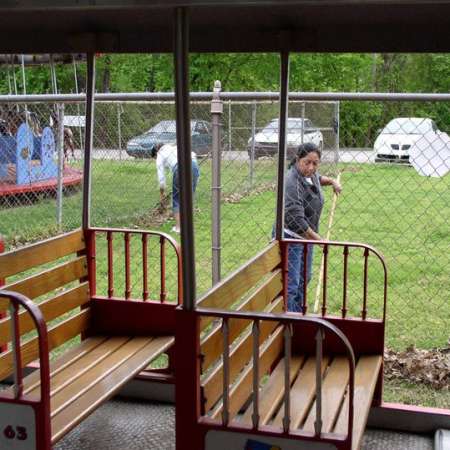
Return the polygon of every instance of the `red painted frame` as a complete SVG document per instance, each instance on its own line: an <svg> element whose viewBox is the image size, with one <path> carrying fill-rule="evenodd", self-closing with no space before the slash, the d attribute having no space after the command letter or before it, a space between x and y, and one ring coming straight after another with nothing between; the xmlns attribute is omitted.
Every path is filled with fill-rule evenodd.
<svg viewBox="0 0 450 450"><path fill-rule="evenodd" d="M330 443L341 449L350 450L352 445L353 401L353 388L350 389L351 400L347 435L325 434L318 436L300 431L288 432L269 426L263 426L256 428L234 422L230 424L222 424L202 416L200 380L201 357L200 350L200 316L211 315L219 319L242 318L257 320L276 320L293 326L292 344L304 351L311 353L317 327L322 326L325 330L325 350L343 353L350 351L353 363L350 367L350 386L354 386L354 366L355 356L367 353L383 354L387 295L387 269L382 255L374 248L363 244L346 242L298 240L284 239L280 243L282 261L281 265L283 276L283 297L286 310L288 262L288 245L317 245L322 246L324 257L324 278L321 314L317 317L305 316L307 309L307 302L301 314L278 315L262 313L252 313L207 309L200 309L190 312L177 308L176 315L177 324L176 333L176 361L178 369L183 375L176 377L176 450L187 450L193 448L201 450L205 448L205 436L209 430L222 430L291 439ZM327 315L327 281L328 251L330 246L342 247L344 262L343 298L340 318ZM347 293L349 248L363 248L364 268L361 317L357 318L348 317ZM383 268L383 310L381 319L369 319L367 307L367 289L368 259L370 254L374 255ZM381 405L383 375L381 369L374 398L374 404Z"/></svg>
<svg viewBox="0 0 450 450"><path fill-rule="evenodd" d="M5 249L4 241L3 236L0 235L0 253L4 253ZM8 347L7 345L1 345L0 348L0 354L3 352L7 351ZM5 285L5 279L1 278L0 279L0 288ZM6 313L4 313L0 312L0 320L6 317Z"/></svg>
<svg viewBox="0 0 450 450"><path fill-rule="evenodd" d="M10 291L0 291L0 298L9 299L14 309L14 320L18 326L18 309L21 307L28 311L35 324L38 335L39 349L39 364L41 388L39 400L23 395L22 388L23 369L20 354L20 332L17 326L15 336L11 338L16 341L16 354L12 356L16 363L17 371L17 379L15 380L16 394L4 393L0 392L0 402L32 406L35 412L36 436L37 450L51 450L50 400L49 363L48 341L47 326L39 308L33 302L23 295Z"/></svg>

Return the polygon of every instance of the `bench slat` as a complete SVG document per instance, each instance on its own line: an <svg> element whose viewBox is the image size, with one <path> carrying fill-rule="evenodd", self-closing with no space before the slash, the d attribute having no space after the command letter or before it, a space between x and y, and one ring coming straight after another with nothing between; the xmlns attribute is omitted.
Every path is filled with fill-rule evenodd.
<svg viewBox="0 0 450 450"><path fill-rule="evenodd" d="M282 277L281 270L277 270L270 277L251 297L236 308L239 311L263 311L266 306L270 304L273 300L280 292L282 288ZM202 365L202 371L204 371L219 357L222 351L222 340L221 325L219 324L212 329L202 340L201 345L201 352L203 356ZM230 341L233 341L248 325L248 321L244 320L234 320L230 322ZM281 313L281 310L276 311Z"/></svg>
<svg viewBox="0 0 450 450"><path fill-rule="evenodd" d="M281 262L279 243L275 241L248 263L229 276L201 298L198 302L198 306L206 308L228 308L235 302L241 298L243 294L249 290L249 288L255 286L262 277L277 267Z"/></svg>
<svg viewBox="0 0 450 450"><path fill-rule="evenodd" d="M107 339L107 337L92 337L84 340L78 345L69 349L56 359L50 362L50 375L53 377L68 366L83 357ZM28 394L40 384L40 372L36 370L24 378L24 394Z"/></svg>
<svg viewBox="0 0 450 450"><path fill-rule="evenodd" d="M89 301L88 292L89 287L87 281L50 299L39 304L39 307L47 323L56 318L73 309L81 306L85 304ZM35 325L28 312L24 311L19 314L19 327L21 335L23 335L35 329ZM11 328L9 318L0 320L0 344L1 344L11 341Z"/></svg>
<svg viewBox="0 0 450 450"><path fill-rule="evenodd" d="M349 374L348 361L346 358L338 356L332 362L326 373L322 386L322 432L330 432L334 425L341 407L344 396L349 380ZM314 422L316 418L315 400L312 405L303 429L306 431L314 432Z"/></svg>
<svg viewBox="0 0 450 450"><path fill-rule="evenodd" d="M299 372L297 377L290 391L290 417L291 421L290 425L291 429L298 428L305 419L315 395L316 383L316 376L315 372L316 368L316 362L315 357L309 357ZM284 410L282 407L278 412L272 425L282 427L284 414ZM322 376L328 365L329 358L325 355L322 361Z"/></svg>
<svg viewBox="0 0 450 450"><path fill-rule="evenodd" d="M78 252L85 249L84 237L81 229L71 232L30 245L24 247L19 249L4 253L0 255L0 279L8 277L24 271L36 266L45 264L67 255Z"/></svg>
<svg viewBox="0 0 450 450"><path fill-rule="evenodd" d="M32 299L36 298L53 290L69 283L87 276L87 263L85 255L61 264L52 268L30 276L22 280L5 285L2 289L18 292Z"/></svg>
<svg viewBox="0 0 450 450"><path fill-rule="evenodd" d="M81 375L78 371L80 367L68 367L59 379L60 383L65 386L63 390L57 390L51 397L51 416L53 417L67 407L85 392L105 378L116 369L122 365L127 365L127 361L151 342L152 337L137 337L133 338L127 337L115 337L107 340L104 345L111 350L101 361L91 367L91 369Z"/></svg>
<svg viewBox="0 0 450 450"><path fill-rule="evenodd" d="M119 366L104 377L101 382L94 383L73 401L68 403L67 407L63 409L52 418L52 443L54 443L61 437L79 423L102 403L107 400L122 386L148 365L155 358L166 351L174 342L174 337L168 336L154 338L150 341L123 364Z"/></svg>
<svg viewBox="0 0 450 450"><path fill-rule="evenodd" d="M260 392L260 401L259 408L260 420L259 425L266 425L269 421L280 405L284 396L285 358L283 357L278 364L272 373L269 379ZM290 384L294 380L304 359L304 356L292 356L290 364ZM247 409L241 420L245 423L252 425L253 401ZM280 410L284 410L283 406Z"/></svg>
<svg viewBox="0 0 450 450"><path fill-rule="evenodd" d="M72 383L80 385L78 380L82 378L85 374L98 371L96 366L109 357L121 347L127 343L132 338L126 337L113 337L108 339L93 348L82 356L65 365L63 369L52 375L51 380L51 397L54 398L61 391ZM39 386L36 386L33 390L29 391L30 394L38 393Z"/></svg>
<svg viewBox="0 0 450 450"><path fill-rule="evenodd" d="M230 399L229 404L230 416L230 420L235 416L249 397L253 388L252 382L253 372L253 365L249 364L244 370L239 378L230 390ZM283 328L281 325L264 344L260 350L259 373L259 379L268 372L283 350ZM212 412L212 418L217 418L222 411L222 403Z"/></svg>
<svg viewBox="0 0 450 450"><path fill-rule="evenodd" d="M84 309L83 311L48 330L48 343L49 351L59 346L68 340L87 330L90 316L90 309ZM35 338L25 343L21 346L22 352L22 364L25 365L35 360L39 357L38 340L39 339ZM13 362L12 353L11 350L0 356L0 380L2 380L13 372Z"/></svg>
<svg viewBox="0 0 450 450"><path fill-rule="evenodd" d="M234 346L230 353L230 384L232 384L243 368L249 362L252 357L253 347L253 343L251 326L247 325L247 331L240 339L238 343ZM202 381L201 385L203 389L203 393L205 400L205 410L208 411L218 400L222 392L223 364L221 361L220 364ZM264 342L273 331L278 324L274 322L265 321L261 323L259 341L260 345ZM284 306L281 298L270 307L268 312L276 312ZM220 355L223 354L221 342L220 345ZM230 325L235 321L230 320ZM248 319L245 323L249 324Z"/></svg>
<svg viewBox="0 0 450 450"><path fill-rule="evenodd" d="M354 411L353 434L353 441L352 448L355 450L360 448L361 440L363 435L372 401L375 388L382 364L382 357L379 355L372 355L370 356L362 356L359 360L355 372ZM348 406L349 401L347 395L334 430L335 433L343 434L347 434L348 418Z"/></svg>

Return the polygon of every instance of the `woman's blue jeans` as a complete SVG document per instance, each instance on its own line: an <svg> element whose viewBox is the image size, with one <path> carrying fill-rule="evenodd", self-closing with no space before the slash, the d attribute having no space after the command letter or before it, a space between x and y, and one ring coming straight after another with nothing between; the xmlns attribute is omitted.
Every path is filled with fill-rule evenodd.
<svg viewBox="0 0 450 450"><path fill-rule="evenodd" d="M288 251L288 289L287 310L293 312L301 312L304 301L303 295L304 285L304 255L303 255L305 246L300 243L298 244L289 244ZM311 280L312 274L313 245L309 244L307 246L307 255L306 260L307 274L306 285ZM286 239L291 236L285 235Z"/></svg>
<svg viewBox="0 0 450 450"><path fill-rule="evenodd" d="M180 208L180 187L178 169L178 164L176 164L173 169L172 188L172 205L174 213L178 213ZM194 159L192 162L192 189L193 193L195 193L200 173L198 164Z"/></svg>

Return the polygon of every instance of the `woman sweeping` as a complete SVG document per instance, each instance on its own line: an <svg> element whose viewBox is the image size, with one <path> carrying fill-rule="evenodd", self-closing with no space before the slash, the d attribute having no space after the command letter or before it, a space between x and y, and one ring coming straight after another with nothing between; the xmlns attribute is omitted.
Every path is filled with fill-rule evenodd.
<svg viewBox="0 0 450 450"><path fill-rule="evenodd" d="M291 161L286 179L285 192L285 238L321 240L319 233L319 224L324 200L321 186L331 186L336 194L340 193L342 189L340 184L336 180L319 174L318 170L321 159L321 152L315 143L306 143L299 146L295 158ZM304 278L304 245L290 244L288 251L288 311L301 312L303 304ZM310 281L312 272L313 245L308 245L306 259L306 284Z"/></svg>

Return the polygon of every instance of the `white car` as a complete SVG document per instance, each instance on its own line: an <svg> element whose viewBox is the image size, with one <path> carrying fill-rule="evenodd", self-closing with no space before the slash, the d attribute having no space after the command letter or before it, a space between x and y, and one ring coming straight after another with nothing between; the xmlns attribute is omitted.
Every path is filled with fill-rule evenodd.
<svg viewBox="0 0 450 450"><path fill-rule="evenodd" d="M323 150L323 136L321 131L315 127L310 119L294 118L287 119L287 155L289 159L296 155L297 147L302 143L314 142L321 150ZM264 156L273 156L277 154L278 150L278 119L274 119L254 136L254 159ZM247 145L247 149L250 157L252 152L252 138L250 138Z"/></svg>
<svg viewBox="0 0 450 450"><path fill-rule="evenodd" d="M428 118L395 118L389 122L376 138L374 145L375 161L380 162L386 161L389 162L402 162L409 163L410 154L410 150L413 145L425 135L430 139L435 135L437 139L441 133L438 129L434 121Z"/></svg>

